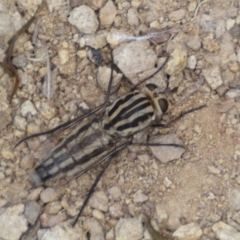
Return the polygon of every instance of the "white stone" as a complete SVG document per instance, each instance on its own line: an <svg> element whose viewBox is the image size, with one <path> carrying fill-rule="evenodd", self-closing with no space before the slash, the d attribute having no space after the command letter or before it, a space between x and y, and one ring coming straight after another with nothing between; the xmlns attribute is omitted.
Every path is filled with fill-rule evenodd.
<svg viewBox="0 0 240 240"><path fill-rule="evenodd" d="M217 236L219 240L239 240L240 238L240 233L232 227L228 225L221 221L215 224L214 224L212 228L214 232Z"/></svg>
<svg viewBox="0 0 240 240"><path fill-rule="evenodd" d="M60 49L58 52L59 57L61 65L62 64L63 65L69 61L69 53L68 49Z"/></svg>
<svg viewBox="0 0 240 240"><path fill-rule="evenodd" d="M28 229L27 225L28 225L27 221L23 214L24 210L24 206L23 204L19 204L12 207L9 207L2 211L0 215L0 239L16 240L20 239L21 235Z"/></svg>
<svg viewBox="0 0 240 240"><path fill-rule="evenodd" d="M83 5L81 6L73 9L70 13L70 15L68 19L69 23L76 27L79 31L84 33L87 34L91 34L95 33L99 25L99 23L97 17L95 13L92 9L85 5Z"/></svg>
<svg viewBox="0 0 240 240"><path fill-rule="evenodd" d="M168 177L165 177L163 181L163 183L165 186L165 187L169 188L170 187L172 183L169 179Z"/></svg>
<svg viewBox="0 0 240 240"><path fill-rule="evenodd" d="M226 92L226 97L229 98L236 98L240 97L240 90L238 89L231 89Z"/></svg>
<svg viewBox="0 0 240 240"><path fill-rule="evenodd" d="M203 70L203 74L207 82L213 91L214 90L215 90L222 85L223 81L222 80L221 74L218 66L215 66L215 67L207 69L205 69Z"/></svg>
<svg viewBox="0 0 240 240"><path fill-rule="evenodd" d="M194 55L192 55L188 57L187 63L187 67L190 69L195 69L197 62L196 56Z"/></svg>
<svg viewBox="0 0 240 240"><path fill-rule="evenodd" d="M33 104L30 100L26 100L26 101L22 103L21 108L21 115L24 117L26 117L29 112L32 116L33 115L37 114L37 111Z"/></svg>
<svg viewBox="0 0 240 240"><path fill-rule="evenodd" d="M228 30L230 30L234 25L236 21L233 19L227 19L226 24L227 31Z"/></svg>
<svg viewBox="0 0 240 240"><path fill-rule="evenodd" d="M112 24L117 13L116 7L115 6L113 2L112 1L108 1L103 8L100 9L99 16L100 22L102 26L110 25Z"/></svg>
<svg viewBox="0 0 240 240"><path fill-rule="evenodd" d="M173 237L177 239L178 240L197 240L201 237L202 233L202 231L200 227L196 224L195 223L191 223L186 225L181 226L173 233Z"/></svg>

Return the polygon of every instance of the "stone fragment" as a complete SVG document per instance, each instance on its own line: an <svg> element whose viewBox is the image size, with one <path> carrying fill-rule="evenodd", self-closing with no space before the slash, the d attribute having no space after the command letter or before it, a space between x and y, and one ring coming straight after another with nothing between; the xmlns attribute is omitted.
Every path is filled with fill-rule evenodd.
<svg viewBox="0 0 240 240"><path fill-rule="evenodd" d="M36 107L38 110L42 115L44 117L49 120L53 118L55 116L56 112L56 111L55 107L51 106L50 102L45 99L42 100L38 102L36 102Z"/></svg>
<svg viewBox="0 0 240 240"><path fill-rule="evenodd" d="M21 108L21 115L24 117L26 117L29 112L32 116L33 115L37 114L37 111L33 104L30 100L26 100L26 101L22 103Z"/></svg>
<svg viewBox="0 0 240 240"><path fill-rule="evenodd" d="M116 64L124 74L127 78L133 82L133 84L137 84L139 80L139 74L151 69L154 69L155 63L157 62L157 58L154 52L150 46L148 41L133 41L133 42L121 44L119 47L115 48L113 52L114 60Z"/></svg>
<svg viewBox="0 0 240 240"><path fill-rule="evenodd" d="M118 219L123 216L122 205L119 203L115 203L109 207L109 210L110 214L113 218L117 218Z"/></svg>
<svg viewBox="0 0 240 240"><path fill-rule="evenodd" d="M108 190L109 194L113 196L114 199L116 199L120 198L122 193L121 194L121 190L118 186L114 186L112 187Z"/></svg>
<svg viewBox="0 0 240 240"><path fill-rule="evenodd" d="M0 235L0 239L16 240L20 239L21 235L28 229L27 225L27 221L23 214L24 210L24 206L23 204L19 204L12 207L8 207L8 208L2 210L0 214L0 230L1 228Z"/></svg>
<svg viewBox="0 0 240 240"><path fill-rule="evenodd" d="M127 15L128 23L129 25L133 26L137 26L139 23L139 19L137 15L136 10L135 8L130 8L128 11Z"/></svg>
<svg viewBox="0 0 240 240"><path fill-rule="evenodd" d="M231 89L227 91L225 95L227 96L225 97L232 99L240 97L240 89Z"/></svg>
<svg viewBox="0 0 240 240"><path fill-rule="evenodd" d="M25 205L25 207L24 214L29 224L34 225L36 221L38 216L39 216L41 208L39 204L37 202L33 201L27 201Z"/></svg>
<svg viewBox="0 0 240 240"><path fill-rule="evenodd" d="M14 27L11 20L12 20L12 17L8 14L1 11L0 14L0 20L1 18L0 25L0 36L3 37L4 37L9 33L13 31L14 31Z"/></svg>
<svg viewBox="0 0 240 240"><path fill-rule="evenodd" d="M164 223L166 223L168 219L168 214L166 210L162 208L164 207L160 204L156 204L156 212L157 220L159 224Z"/></svg>
<svg viewBox="0 0 240 240"><path fill-rule="evenodd" d="M48 214L56 214L61 211L62 207L61 203L59 202L61 201L56 201L52 202L49 202L44 208L44 212L46 212Z"/></svg>
<svg viewBox="0 0 240 240"><path fill-rule="evenodd" d="M214 224L212 228L214 232L218 238L220 240L236 240L240 239L240 233L232 227L228 225L221 221L215 224Z"/></svg>
<svg viewBox="0 0 240 240"><path fill-rule="evenodd" d="M200 227L196 224L195 223L191 223L186 225L181 226L173 233L173 237L177 239L178 240L197 240L201 237L202 233L202 231Z"/></svg>
<svg viewBox="0 0 240 240"><path fill-rule="evenodd" d="M220 174L221 171L220 170L213 166L208 166L208 170L213 174Z"/></svg>
<svg viewBox="0 0 240 240"><path fill-rule="evenodd" d="M165 177L163 181L163 183L167 189L168 188L172 185L172 183L169 179L168 177Z"/></svg>
<svg viewBox="0 0 240 240"><path fill-rule="evenodd" d="M230 204L233 209L233 210L238 211L240 210L240 191L238 189L234 189L230 191L228 195L228 197Z"/></svg>
<svg viewBox="0 0 240 240"><path fill-rule="evenodd" d="M213 34L209 34L208 36L203 39L203 48L206 50L211 52L219 50L220 47L217 41L214 39Z"/></svg>
<svg viewBox="0 0 240 240"><path fill-rule="evenodd" d="M139 220L141 219L133 218L121 218L117 223L115 227L115 236L116 240L129 240L127 239L136 240L140 240L143 236L143 226L141 221Z"/></svg>
<svg viewBox="0 0 240 240"><path fill-rule="evenodd" d="M147 201L148 200L148 196L144 194L143 194L141 189L139 189L134 195L134 197L133 202L136 203L142 203Z"/></svg>
<svg viewBox="0 0 240 240"><path fill-rule="evenodd" d="M73 9L70 13L70 15L68 19L69 23L76 27L79 31L84 33L87 34L94 34L96 31L99 25L97 17L95 13L92 9L85 5L83 5L81 6Z"/></svg>
<svg viewBox="0 0 240 240"><path fill-rule="evenodd" d="M40 216L40 218L41 226L45 228L48 227L53 227L60 223L61 222L65 221L67 218L65 214L61 212L60 212L56 215L51 215L44 213Z"/></svg>
<svg viewBox="0 0 240 240"><path fill-rule="evenodd" d="M113 2L112 1L108 1L103 8L100 9L99 16L100 22L102 26L106 26L107 24L107 26L112 24L117 13L116 7L115 6Z"/></svg>
<svg viewBox="0 0 240 240"><path fill-rule="evenodd" d="M170 58L166 65L165 72L170 75L177 74L178 74L186 67L187 61L187 54L185 50L183 50L183 48L179 46L176 46L176 47L172 53Z"/></svg>
<svg viewBox="0 0 240 240"><path fill-rule="evenodd" d="M14 125L19 129L24 131L25 130L26 130L27 123L25 118L23 118L19 116L15 116L14 121Z"/></svg>
<svg viewBox="0 0 240 240"><path fill-rule="evenodd" d="M46 203L56 201L58 199L59 195L57 191L54 189L49 187L47 188L42 192L41 191L40 198L44 203Z"/></svg>
<svg viewBox="0 0 240 240"><path fill-rule="evenodd" d="M103 229L99 222L95 219L93 218L90 218L86 219L83 223L84 228L85 228L86 230L87 228L91 237L91 239L104 240L105 240L104 235Z"/></svg>
<svg viewBox="0 0 240 240"><path fill-rule="evenodd" d="M174 11L169 14L169 17L171 21L177 21L181 20L185 17L186 13L186 10L184 9L180 9L175 11Z"/></svg>
<svg viewBox="0 0 240 240"><path fill-rule="evenodd" d="M99 30L98 34L86 35L83 36L83 40L84 40L86 46L89 46L95 49L100 49L104 47L107 43L106 38L106 32L100 31Z"/></svg>
<svg viewBox="0 0 240 240"><path fill-rule="evenodd" d="M228 112L235 104L235 103L234 99L230 98L230 99L224 101L220 103L217 107L218 112L223 113Z"/></svg>
<svg viewBox="0 0 240 240"><path fill-rule="evenodd" d="M236 21L233 19L227 19L226 23L226 27L228 31L229 30L234 26Z"/></svg>
<svg viewBox="0 0 240 240"><path fill-rule="evenodd" d="M13 151L9 150L11 149L6 148L2 148L1 153L2 157L9 160L12 159L14 159L14 156Z"/></svg>
<svg viewBox="0 0 240 240"><path fill-rule="evenodd" d="M104 212L108 211L108 199L106 195L103 191L97 191L96 193L95 191L89 201L89 206L96 209L100 210Z"/></svg>
<svg viewBox="0 0 240 240"><path fill-rule="evenodd" d="M66 49L62 48L64 49L59 49L58 54L60 61L61 64L63 65L69 61L69 53L68 49Z"/></svg>
<svg viewBox="0 0 240 240"><path fill-rule="evenodd" d="M164 135L154 136L150 137L149 143L159 143L160 146L154 147L156 146L150 146L150 148L153 154L157 159L163 163L166 163L171 161L175 159L179 159L185 151L184 147L183 149L183 144L181 140L174 134L167 134L169 135ZM161 146L161 144L167 144L172 145L170 144L174 144L177 146Z"/></svg>
<svg viewBox="0 0 240 240"><path fill-rule="evenodd" d="M203 69L203 74L207 82L213 91L214 90L215 90L222 85L223 82L222 79L219 67L217 66L215 66L215 67L207 69Z"/></svg>
<svg viewBox="0 0 240 240"><path fill-rule="evenodd" d="M31 122L29 123L28 123L27 127L27 131L28 135L30 135L35 134L40 132L40 130L39 126L32 122Z"/></svg>
<svg viewBox="0 0 240 240"><path fill-rule="evenodd" d="M197 62L196 56L194 55L192 55L188 57L187 62L187 68L191 69L195 69Z"/></svg>
<svg viewBox="0 0 240 240"><path fill-rule="evenodd" d="M40 194L44 189L43 187L39 187L34 189L29 193L29 194L27 198L28 200L32 200L35 201L39 198Z"/></svg>

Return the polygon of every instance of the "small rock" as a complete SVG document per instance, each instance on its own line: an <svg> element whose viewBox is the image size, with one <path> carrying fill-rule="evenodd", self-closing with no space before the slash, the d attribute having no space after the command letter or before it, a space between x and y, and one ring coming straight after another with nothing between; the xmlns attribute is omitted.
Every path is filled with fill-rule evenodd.
<svg viewBox="0 0 240 240"><path fill-rule="evenodd" d="M61 65L62 64L63 65L69 61L69 53L68 49L59 49L58 53Z"/></svg>
<svg viewBox="0 0 240 240"><path fill-rule="evenodd" d="M106 32L100 31L99 30L98 34L89 35L85 35L84 34L83 39L85 43L85 46L88 46L93 48L94 49L100 49L104 47L107 43L106 38Z"/></svg>
<svg viewBox="0 0 240 240"><path fill-rule="evenodd" d="M117 219L123 216L122 205L119 203L114 203L113 205L109 207L109 210L110 214L113 218L117 218Z"/></svg>
<svg viewBox="0 0 240 240"><path fill-rule="evenodd" d="M166 210L164 209L163 209L162 205L158 204L156 204L156 210L157 220L159 224L164 223L166 223L168 219L168 215Z"/></svg>
<svg viewBox="0 0 240 240"><path fill-rule="evenodd" d="M154 52L150 46L148 41L133 41L133 42L121 44L119 47L115 48L113 52L114 60L116 64L127 78L133 82L133 84L137 84L139 80L139 74L140 74L148 70L153 69L157 61L157 58Z"/></svg>
<svg viewBox="0 0 240 240"><path fill-rule="evenodd" d="M225 95L227 96L225 97L232 99L240 97L240 89L231 89L227 91Z"/></svg>
<svg viewBox="0 0 240 240"><path fill-rule="evenodd" d="M187 61L187 55L186 51L185 51L180 47L176 46L176 47L172 53L171 54L170 60L168 61L166 65L165 72L170 75L177 74L178 74L186 67Z"/></svg>
<svg viewBox="0 0 240 240"><path fill-rule="evenodd" d="M31 156L32 155L24 155L26 156L22 157L21 162L20 164L21 168L26 169L32 169L34 167L35 163L35 162Z"/></svg>
<svg viewBox="0 0 240 240"><path fill-rule="evenodd" d="M240 209L240 191L237 189L233 189L235 190L230 191L228 195L229 200L230 204L235 211L239 211Z"/></svg>
<svg viewBox="0 0 240 240"><path fill-rule="evenodd" d="M26 67L26 66L28 63L28 61L25 54L19 54L18 56L14 57L12 61L15 67L16 66L18 68L22 68ZM21 80L21 84L23 84L24 81L24 84L25 86L25 82L24 80L22 83L22 77Z"/></svg>
<svg viewBox="0 0 240 240"><path fill-rule="evenodd" d="M135 8L130 8L128 11L127 15L128 23L129 25L133 26L137 26L139 23L139 19L137 15L136 10Z"/></svg>
<svg viewBox="0 0 240 240"><path fill-rule="evenodd" d="M144 194L143 194L141 189L139 189L134 195L134 200L133 198L134 203L142 203L147 201L148 200L148 196Z"/></svg>
<svg viewBox="0 0 240 240"><path fill-rule="evenodd" d="M2 157L8 160L13 159L14 159L14 155L12 150L11 152L11 150L7 148L3 148L1 151L1 153Z"/></svg>
<svg viewBox="0 0 240 240"><path fill-rule="evenodd" d="M12 17L8 14L1 11L0 14L0 20L1 18L0 25L0 35L1 37L5 37L6 35L12 31L14 31L14 27L12 23Z"/></svg>
<svg viewBox="0 0 240 240"><path fill-rule="evenodd" d="M2 208L7 204L7 200L0 198L0 208Z"/></svg>
<svg viewBox="0 0 240 240"><path fill-rule="evenodd" d="M34 189L29 193L29 194L27 198L29 200L33 200L34 201L38 200L38 199L40 195L40 193L45 189L43 187L39 187Z"/></svg>
<svg viewBox="0 0 240 240"><path fill-rule="evenodd" d="M27 127L27 131L28 135L30 135L35 134L40 132L40 130L39 126L32 122L31 122L29 123L28 123Z"/></svg>
<svg viewBox="0 0 240 240"><path fill-rule="evenodd" d="M110 80L111 72L111 68L106 66L102 66L104 67L99 67L98 70L97 77L97 81L99 85L103 91L107 92L108 86ZM115 92L118 88L120 84L122 78L122 74L115 71L113 71L113 80L111 88L111 93Z"/></svg>
<svg viewBox="0 0 240 240"><path fill-rule="evenodd" d="M26 119L19 116L15 116L14 121L14 125L19 129L25 131L26 129L27 124Z"/></svg>
<svg viewBox="0 0 240 240"><path fill-rule="evenodd" d="M103 8L100 9L99 16L100 22L102 26L106 26L107 24L107 26L112 24L117 13L116 7L115 6L113 2L112 1L108 1Z"/></svg>
<svg viewBox="0 0 240 240"><path fill-rule="evenodd" d="M37 239L40 240L63 240L72 239L70 240L82 239L86 239L86 230L76 224L76 226L74 227L72 227L72 220L69 222L63 222L60 224L54 227L45 229L39 229L37 233Z"/></svg>
<svg viewBox="0 0 240 240"><path fill-rule="evenodd" d="M59 195L53 188L47 187L49 188L46 188L42 193L41 191L40 198L44 203L46 203L56 201L58 199Z"/></svg>
<svg viewBox="0 0 240 240"><path fill-rule="evenodd" d="M208 170L213 174L220 174L221 171L220 170L213 166L208 166Z"/></svg>
<svg viewBox="0 0 240 240"><path fill-rule="evenodd" d="M185 17L186 13L186 10L184 9L180 9L175 11L174 11L169 14L169 17L171 21L177 21L181 20Z"/></svg>
<svg viewBox="0 0 240 240"><path fill-rule="evenodd" d="M166 135L152 136L149 141L151 143L159 143L160 145L160 146L154 147L156 146L150 146L150 148L153 154L157 159L163 163L166 163L175 159L179 159L185 151L184 147L183 149L183 144L181 140L174 134L170 134ZM161 146L161 145L162 144L174 144L178 146Z"/></svg>
<svg viewBox="0 0 240 240"><path fill-rule="evenodd" d="M23 214L24 210L24 206L23 204L19 204L12 207L8 207L8 208L2 210L0 214L0 230L1 228L0 234L0 238L3 239L16 240L20 239L21 235L28 229L27 225L27 221Z"/></svg>
<svg viewBox="0 0 240 240"><path fill-rule="evenodd" d="M81 6L73 9L70 13L70 15L68 19L69 23L76 27L79 31L84 33L87 34L91 34L95 33L99 25L97 17L95 13L92 9L85 5L83 5Z"/></svg>
<svg viewBox="0 0 240 240"><path fill-rule="evenodd" d="M104 236L103 228L102 227L96 219L93 218L89 218L83 222L83 225L85 229L88 229L88 231L91 237L91 239L103 240L105 239Z"/></svg>
<svg viewBox="0 0 240 240"><path fill-rule="evenodd" d="M40 218L41 226L45 228L46 227L53 227L57 225L57 224L66 220L67 218L65 214L61 212L60 212L56 215L51 215L44 213L40 216Z"/></svg>
<svg viewBox="0 0 240 240"><path fill-rule="evenodd" d="M93 5L93 6L97 8L98 9L99 9L103 7L106 1L107 0L93 0L91 1Z"/></svg>
<svg viewBox="0 0 240 240"><path fill-rule="evenodd" d="M220 240L236 240L240 239L240 233L232 227L228 225L221 221L213 225L212 229L219 239Z"/></svg>
<svg viewBox="0 0 240 240"><path fill-rule="evenodd" d="M50 102L45 99L44 99L42 100L40 101L42 102L36 102L36 107L38 110L42 115L44 117L49 120L53 118L54 117L56 113L56 109L52 106L51 107Z"/></svg>
<svg viewBox="0 0 240 240"><path fill-rule="evenodd" d="M143 236L143 226L141 221L140 220L140 219L135 218L131 218L125 219L127 218L121 218L117 223L115 227L115 234L116 240L129 240L127 239L136 240L140 240Z"/></svg>
<svg viewBox="0 0 240 240"><path fill-rule="evenodd" d="M167 189L168 188L170 187L172 183L168 178L169 177L165 177L163 181L163 183Z"/></svg>
<svg viewBox="0 0 240 240"><path fill-rule="evenodd" d="M192 223L185 225L181 226L173 233L173 237L177 239L178 240L197 240L201 237L202 233L202 231L200 227L194 223Z"/></svg>
<svg viewBox="0 0 240 240"><path fill-rule="evenodd" d="M114 240L115 238L114 231L112 227L107 233L106 236L106 240Z"/></svg>
<svg viewBox="0 0 240 240"><path fill-rule="evenodd" d="M57 214L62 208L62 206L60 201L53 201L55 202L51 202L47 204L44 208L44 212L46 212L48 214Z"/></svg>
<svg viewBox="0 0 240 240"><path fill-rule="evenodd" d="M21 115L24 117L26 117L29 112L31 115L36 115L37 113L37 111L33 104L30 100L26 100L26 101L22 103L21 108Z"/></svg>
<svg viewBox="0 0 240 240"><path fill-rule="evenodd" d="M187 62L187 67L191 69L195 69L197 62L196 56L194 55L192 55L188 57Z"/></svg>
<svg viewBox="0 0 240 240"><path fill-rule="evenodd" d="M203 39L203 48L206 50L211 52L219 50L220 47L217 41L213 38L213 34L209 34L208 36Z"/></svg>
<svg viewBox="0 0 240 240"><path fill-rule="evenodd" d="M234 99L230 99L226 100L220 103L217 107L218 112L223 113L228 112L235 104L235 103Z"/></svg>
<svg viewBox="0 0 240 240"><path fill-rule="evenodd" d="M112 187L108 190L109 194L113 196L114 199L116 199L120 198L122 193L121 194L121 190L118 186L114 186Z"/></svg>
<svg viewBox="0 0 240 240"><path fill-rule="evenodd" d="M228 31L229 30L234 26L236 21L233 19L227 19L226 23L226 27Z"/></svg>
<svg viewBox="0 0 240 240"><path fill-rule="evenodd" d="M207 82L213 91L214 90L215 90L222 85L223 81L222 80L221 74L218 66L215 67L207 69L203 69L203 74Z"/></svg>
<svg viewBox="0 0 240 240"><path fill-rule="evenodd" d="M97 191L96 193L95 191L89 201L89 206L96 209L100 210L104 212L108 211L108 199L106 195L103 191Z"/></svg>
<svg viewBox="0 0 240 240"><path fill-rule="evenodd" d="M28 222L32 225L34 225L38 216L39 216L41 208L39 204L37 202L33 201L27 201L25 205L25 207L24 214Z"/></svg>
<svg viewBox="0 0 240 240"><path fill-rule="evenodd" d="M105 219L104 215L100 210L94 209L92 212L92 216L98 220L103 221L104 221L104 217Z"/></svg>

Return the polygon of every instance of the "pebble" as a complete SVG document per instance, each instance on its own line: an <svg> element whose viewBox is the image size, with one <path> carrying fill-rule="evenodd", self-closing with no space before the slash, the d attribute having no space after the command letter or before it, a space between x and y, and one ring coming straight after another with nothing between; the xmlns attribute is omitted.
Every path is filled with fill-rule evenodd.
<svg viewBox="0 0 240 240"><path fill-rule="evenodd" d="M135 8L130 8L127 13L127 16L128 24L132 26L137 26L139 23L139 19L137 15L136 10Z"/></svg>
<svg viewBox="0 0 240 240"><path fill-rule="evenodd" d="M1 11L0 14L0 20L1 18L0 25L0 36L3 37L4 37L9 33L13 31L14 31L14 27L12 23L12 17L8 14Z"/></svg>
<svg viewBox="0 0 240 240"><path fill-rule="evenodd" d="M175 159L179 159L185 151L186 150L182 147L168 146L161 146L161 145L157 147L153 146L150 146L150 148L153 154L160 162L165 163L169 162ZM171 144L176 144L182 146L183 146L183 144L181 140L174 134L167 134L169 135L164 135L154 136L150 137L149 143Z"/></svg>
<svg viewBox="0 0 240 240"><path fill-rule="evenodd" d="M186 15L186 10L184 9L181 9L174 11L169 14L168 16L171 21L178 21L183 19Z"/></svg>
<svg viewBox="0 0 240 240"><path fill-rule="evenodd" d="M238 189L234 189L230 191L228 195L229 200L231 207L232 205L233 210L238 211L240 210L240 191Z"/></svg>
<svg viewBox="0 0 240 240"><path fill-rule="evenodd" d="M220 103L217 107L217 111L221 113L224 113L229 111L235 104L235 103L234 99L229 99L227 100L226 100Z"/></svg>
<svg viewBox="0 0 240 240"><path fill-rule="evenodd" d="M103 191L97 191L96 193L95 191L89 201L89 206L96 209L100 210L104 212L107 212L108 210L108 199L106 195Z"/></svg>
<svg viewBox="0 0 240 240"><path fill-rule="evenodd" d="M26 100L26 101L22 103L21 108L21 115L24 117L26 117L29 112L32 115L36 115L37 113L37 111L35 107L31 101L30 100Z"/></svg>
<svg viewBox="0 0 240 240"><path fill-rule="evenodd" d="M138 218L121 218L117 223L115 227L115 236L116 240L129 240L127 239L136 240L140 240L143 236L143 226L141 220Z"/></svg>
<svg viewBox="0 0 240 240"><path fill-rule="evenodd" d="M1 228L0 234L0 239L16 240L20 239L21 235L28 229L27 225L27 221L23 214L24 210L24 206L23 204L19 204L12 207L8 207L8 208L2 210L0 214L0 230Z"/></svg>
<svg viewBox="0 0 240 240"><path fill-rule="evenodd" d="M168 188L172 185L172 183L169 179L168 177L165 177L163 181L163 183L167 189Z"/></svg>
<svg viewBox="0 0 240 240"><path fill-rule="evenodd" d="M31 122L29 123L28 123L27 127L27 131L28 135L30 135L35 134L40 132L40 130L39 126L32 122Z"/></svg>
<svg viewBox="0 0 240 240"><path fill-rule="evenodd" d="M215 90L222 85L223 81L221 75L220 70L218 66L215 67L207 69L203 69L203 74L207 82L213 91L214 90Z"/></svg>
<svg viewBox="0 0 240 240"><path fill-rule="evenodd" d="M98 9L102 8L104 5L106 1L107 0L93 0L91 1L94 6Z"/></svg>
<svg viewBox="0 0 240 240"><path fill-rule="evenodd" d="M187 62L187 68L191 69L195 69L197 62L196 56L194 55L192 55L188 57Z"/></svg>
<svg viewBox="0 0 240 240"><path fill-rule="evenodd" d="M28 200L33 200L34 201L38 200L38 199L40 195L40 193L45 189L43 187L40 187L36 188L32 190L31 191L27 197Z"/></svg>
<svg viewBox="0 0 240 240"><path fill-rule="evenodd" d="M103 221L104 221L104 217L105 219L104 215L100 210L94 209L92 212L92 216L97 219Z"/></svg>
<svg viewBox="0 0 240 240"><path fill-rule="evenodd" d="M225 95L227 96L225 97L232 99L240 97L240 89L231 89L227 91Z"/></svg>
<svg viewBox="0 0 240 240"><path fill-rule="evenodd" d="M37 233L37 239L40 240L65 240L70 239L74 240L79 239L86 239L86 230L81 227L78 226L78 224L74 227L72 227L71 223L72 223L72 219L70 223L69 221L65 222L64 222L54 227L45 229L39 229Z"/></svg>
<svg viewBox="0 0 240 240"><path fill-rule="evenodd" d="M0 210L2 208L7 204L7 200L0 198Z"/></svg>
<svg viewBox="0 0 240 240"><path fill-rule="evenodd" d="M119 203L115 203L109 207L109 210L110 214L113 218L117 218L118 219L123 216L122 206L123 205Z"/></svg>
<svg viewBox="0 0 240 240"><path fill-rule="evenodd" d="M223 222L220 221L212 226L212 229L214 233L215 233L219 240L236 240L240 239L240 233L232 227Z"/></svg>
<svg viewBox="0 0 240 240"><path fill-rule="evenodd" d="M25 205L24 215L28 222L29 223L32 225L34 225L40 213L41 208L40 206L37 202L33 201L27 201Z"/></svg>
<svg viewBox="0 0 240 240"><path fill-rule="evenodd" d="M148 200L148 196L144 194L143 194L141 189L140 189L134 194L133 198L133 202L137 204L138 203L143 203L147 201Z"/></svg>
<svg viewBox="0 0 240 240"><path fill-rule="evenodd" d="M115 63L120 69L123 73L133 84L137 84L138 82L138 76L139 74L151 69L154 69L154 65L156 64L157 60L157 58L154 52L150 46L148 41L132 41L134 42L120 44L120 46L114 49L113 54Z"/></svg>
<svg viewBox="0 0 240 240"><path fill-rule="evenodd" d="M44 208L44 212L46 212L48 214L57 214L62 208L62 206L60 201L53 201L55 202L51 202L47 204Z"/></svg>
<svg viewBox="0 0 240 240"><path fill-rule="evenodd" d="M69 51L70 50L66 49L62 48L64 49L59 49L58 54L60 61L61 64L63 65L69 61Z"/></svg>
<svg viewBox="0 0 240 240"><path fill-rule="evenodd" d="M35 103L36 107L43 117L49 120L53 118L54 117L56 113L56 109L52 106L51 106L50 102L45 99L42 100L38 102Z"/></svg>
<svg viewBox="0 0 240 240"><path fill-rule="evenodd" d="M104 31L99 31L98 34L86 35L82 36L84 37L82 38L85 43L85 45L93 48L94 49L100 49L104 47L107 43L106 38L106 32Z"/></svg>
<svg viewBox="0 0 240 240"><path fill-rule="evenodd" d="M76 27L79 31L84 33L87 34L94 34L98 28L99 24L97 17L94 11L89 7L85 5L82 5L82 6L75 8L70 12L70 15L68 19L69 23Z"/></svg>
<svg viewBox="0 0 240 240"><path fill-rule="evenodd" d="M40 198L44 203L52 202L57 200L59 196L59 193L54 189L49 187L47 188L42 192L41 191Z"/></svg>
<svg viewBox="0 0 240 240"><path fill-rule="evenodd" d="M180 72L186 67L187 61L187 54L185 50L183 50L181 46L176 46L172 53L170 58L166 65L165 72L170 75L182 73Z"/></svg>
<svg viewBox="0 0 240 240"><path fill-rule="evenodd" d="M208 166L209 173L210 172L213 174L218 174L216 175L220 174L221 171L215 167L213 166Z"/></svg>
<svg viewBox="0 0 240 240"><path fill-rule="evenodd" d="M15 116L14 121L14 125L19 129L25 131L26 129L27 123L26 119L19 116Z"/></svg>
<svg viewBox="0 0 240 240"><path fill-rule="evenodd" d="M106 66L102 66L104 67L99 67L98 70L97 77L97 81L100 87L103 91L107 92L109 82L111 74L111 68ZM113 80L111 88L111 93L115 92L118 89L123 75L120 73L115 72L117 71L113 71Z"/></svg>
<svg viewBox="0 0 240 240"><path fill-rule="evenodd" d="M106 236L106 240L114 240L115 239L114 232L113 228L112 228L107 232Z"/></svg>
<svg viewBox="0 0 240 240"><path fill-rule="evenodd" d="M166 210L162 208L164 207L160 204L156 204L156 208L155 206L156 212L157 220L159 224L164 223L166 223L168 219L168 214Z"/></svg>
<svg viewBox="0 0 240 240"><path fill-rule="evenodd" d="M41 226L45 228L48 227L53 227L57 225L57 224L66 220L67 218L65 214L61 212L60 212L56 215L51 215L44 213L40 216L40 218Z"/></svg>
<svg viewBox="0 0 240 240"><path fill-rule="evenodd" d="M102 26L108 26L112 24L117 13L116 7L115 6L113 2L112 1L108 1L103 8L100 9L99 13L99 17L101 25Z"/></svg>
<svg viewBox="0 0 240 240"><path fill-rule="evenodd" d="M13 159L14 159L14 155L12 150L11 152L11 150L7 148L3 148L1 151L1 153L2 157L8 160Z"/></svg>
<svg viewBox="0 0 240 240"><path fill-rule="evenodd" d="M105 238L104 239L104 234L102 226L100 224L96 219L92 218L87 218L89 219L86 219L83 223L84 228L87 229L91 237L91 239L96 240L94 239L99 240L104 240Z"/></svg>
<svg viewBox="0 0 240 240"><path fill-rule="evenodd" d="M108 190L109 194L113 196L114 199L116 199L120 198L122 193L120 188L118 186L114 186L109 189Z"/></svg>
<svg viewBox="0 0 240 240"><path fill-rule="evenodd" d="M234 26L236 21L233 19L227 19L226 23L226 27L228 31L229 30Z"/></svg>
<svg viewBox="0 0 240 240"><path fill-rule="evenodd" d="M202 233L202 231L200 227L196 224L195 223L191 223L186 225L181 226L173 233L173 237L177 239L178 240L197 240L201 237Z"/></svg>
<svg viewBox="0 0 240 240"><path fill-rule="evenodd" d="M213 34L209 34L208 36L203 39L203 48L206 50L211 52L219 50L220 47L217 41L214 39Z"/></svg>

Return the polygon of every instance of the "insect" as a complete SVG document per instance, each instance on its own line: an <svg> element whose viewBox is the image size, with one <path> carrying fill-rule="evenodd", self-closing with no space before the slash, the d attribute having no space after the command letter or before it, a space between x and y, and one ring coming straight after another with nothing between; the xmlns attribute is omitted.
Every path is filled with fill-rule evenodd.
<svg viewBox="0 0 240 240"><path fill-rule="evenodd" d="M63 124L49 131L30 136L20 141L16 146L25 141L43 135L49 136L44 142L40 148L44 150L49 149L49 153L36 167L30 174L32 180L35 185L39 185L55 177L63 178L68 181L82 174L102 161L106 160L105 165L97 177L88 194L78 215L73 224L74 226L77 221L102 175L110 163L111 159L120 151L132 143L132 138L134 134L141 131L148 126L155 120L160 120L168 108L168 103L163 93L159 93L156 85L147 83L141 91L135 90L122 96L114 101L111 105L107 106L103 104L84 115L69 122ZM166 144L172 146L177 144ZM162 66L158 71L162 69ZM111 86L111 80L109 85Z"/></svg>

